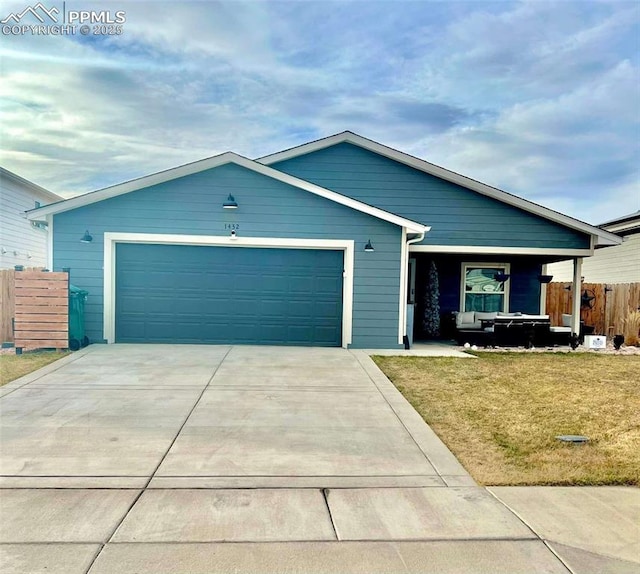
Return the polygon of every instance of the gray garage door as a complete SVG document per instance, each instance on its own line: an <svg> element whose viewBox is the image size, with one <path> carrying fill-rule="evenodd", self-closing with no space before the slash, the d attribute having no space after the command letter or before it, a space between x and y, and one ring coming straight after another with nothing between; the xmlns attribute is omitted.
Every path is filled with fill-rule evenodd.
<svg viewBox="0 0 640 574"><path fill-rule="evenodd" d="M239 248L168 245L118 244L116 252L116 342L129 342L303 345L316 346L340 346L342 341L342 293L343 251L320 250Z"/></svg>

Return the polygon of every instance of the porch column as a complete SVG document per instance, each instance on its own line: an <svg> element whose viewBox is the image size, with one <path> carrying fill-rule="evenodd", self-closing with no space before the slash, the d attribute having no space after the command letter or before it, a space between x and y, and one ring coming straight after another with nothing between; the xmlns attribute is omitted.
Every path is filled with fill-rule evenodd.
<svg viewBox="0 0 640 574"><path fill-rule="evenodd" d="M540 283L540 302L539 315L546 315L546 309L547 291L548 283ZM546 263L541 267L541 274L546 275L548 271Z"/></svg>
<svg viewBox="0 0 640 574"><path fill-rule="evenodd" d="M572 297L572 319L571 323L572 333L579 334L580 332L580 321L581 299L581 282L583 258L579 257L573 258L573 274Z"/></svg>

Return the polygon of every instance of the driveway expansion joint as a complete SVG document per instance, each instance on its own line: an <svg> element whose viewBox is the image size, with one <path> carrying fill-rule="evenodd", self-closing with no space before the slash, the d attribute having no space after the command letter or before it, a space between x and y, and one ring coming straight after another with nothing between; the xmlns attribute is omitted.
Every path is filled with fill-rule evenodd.
<svg viewBox="0 0 640 574"><path fill-rule="evenodd" d="M525 526L532 532L537 539L544 541L544 540L524 518L507 504L503 501L489 488L485 488L484 490L489 493L492 497L511 513Z"/></svg>
<svg viewBox="0 0 640 574"><path fill-rule="evenodd" d="M202 564L221 554L233 564L245 564L246 548L255 548L259 559L327 560L336 555L353 560L344 564L362 570L364 556L374 560L398 555L389 571L402 571L396 565L430 562L437 553L442 561L483 559L497 565L506 555L517 562L520 574L542 563L554 574L572 572L573 549L593 554L593 560L615 559L602 544L598 556L574 539L557 541L525 509L517 512L494 492L477 485L369 357L356 351L235 347L97 346L90 354L75 356L48 373L43 372L3 398L3 446L0 482L5 526L0 551L11 559L29 558L53 564L54 556L81 555L84 573L134 571L133 562L162 555L164 573L193 559ZM620 552L626 557L634 547L625 546ZM129 568L115 567L128 559Z"/></svg>
<svg viewBox="0 0 640 574"><path fill-rule="evenodd" d="M331 510L328 499L330 491L327 487L321 490L326 507L331 524L333 531L336 540L340 540L337 532L336 527Z"/></svg>

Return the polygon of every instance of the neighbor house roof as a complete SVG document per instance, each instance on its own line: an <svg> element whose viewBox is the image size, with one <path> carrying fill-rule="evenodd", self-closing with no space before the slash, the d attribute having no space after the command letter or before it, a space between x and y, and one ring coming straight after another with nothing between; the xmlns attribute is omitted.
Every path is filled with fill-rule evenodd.
<svg viewBox="0 0 640 574"><path fill-rule="evenodd" d="M62 198L56 194L2 167L0 167L0 180L11 180L25 188L42 197L53 202L60 201Z"/></svg>
<svg viewBox="0 0 640 574"><path fill-rule="evenodd" d="M597 226L608 231L616 233L620 235L628 235L640 231L640 210L633 213L605 222Z"/></svg>
<svg viewBox="0 0 640 574"><path fill-rule="evenodd" d="M255 160L263 164L269 165L310 153L341 143L350 143L439 178L453 183L549 220L596 237L595 245L603 246L620 244L622 239L609 231L599 228L483 183L376 142L349 131L345 131L331 136L262 157Z"/></svg>
<svg viewBox="0 0 640 574"><path fill-rule="evenodd" d="M396 215L353 199L277 170L239 155L232 152L227 152L216 156L184 165L78 196L39 208L28 211L27 215L30 220L37 220L49 215L68 211L148 187L200 172L226 164L234 164L322 197L334 202L405 228L412 233L426 233L431 228L422 224Z"/></svg>

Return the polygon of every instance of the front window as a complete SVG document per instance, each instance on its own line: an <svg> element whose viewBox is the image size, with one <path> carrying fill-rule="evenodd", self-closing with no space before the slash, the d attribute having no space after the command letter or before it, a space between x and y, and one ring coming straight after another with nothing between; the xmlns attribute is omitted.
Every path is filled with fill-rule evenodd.
<svg viewBox="0 0 640 574"><path fill-rule="evenodd" d="M508 305L508 281L500 281L502 275L509 274L509 264L464 263L462 271L461 302L461 311L497 312L507 311Z"/></svg>

